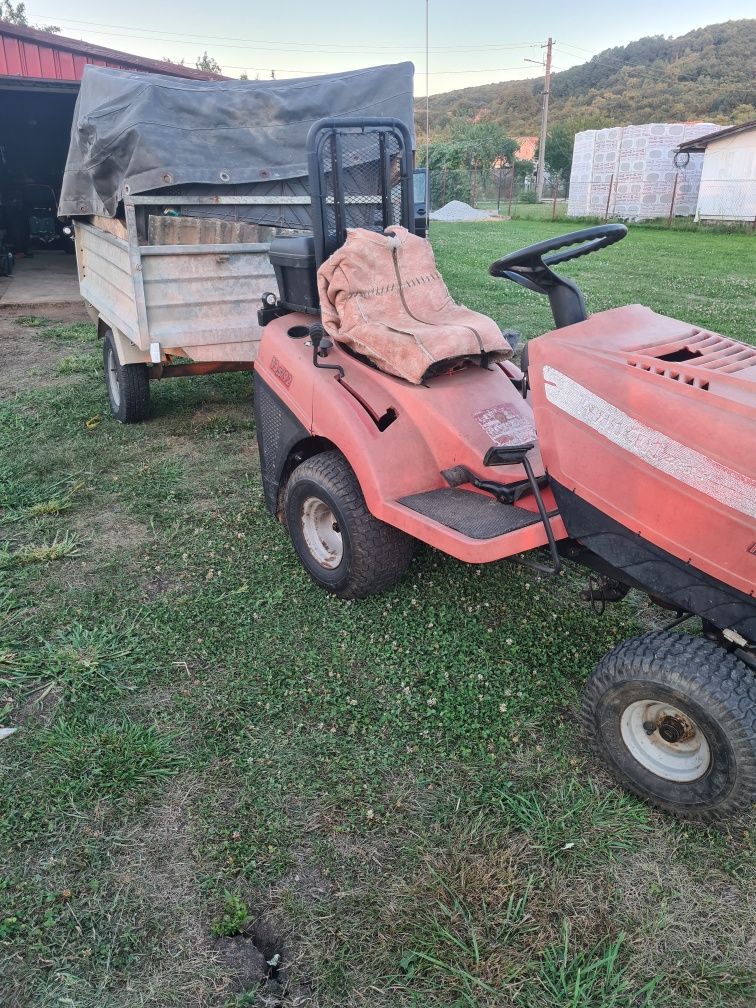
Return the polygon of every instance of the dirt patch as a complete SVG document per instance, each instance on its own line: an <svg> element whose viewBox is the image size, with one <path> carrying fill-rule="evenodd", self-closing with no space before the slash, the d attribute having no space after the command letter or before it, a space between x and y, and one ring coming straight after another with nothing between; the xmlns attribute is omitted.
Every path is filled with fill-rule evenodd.
<svg viewBox="0 0 756 1008"><path fill-rule="evenodd" d="M34 327L21 325L14 320L20 315L20 309L5 309L0 306L0 401L15 394L22 387L29 387L31 375L44 376L41 381L36 380L32 383L37 386L57 383L59 379L53 376L58 362L73 352L82 352L81 344L66 345L41 338ZM89 319L81 305L44 305L44 311L40 316L53 325L80 323Z"/></svg>
<svg viewBox="0 0 756 1008"><path fill-rule="evenodd" d="M220 964L228 976L228 989L231 994L257 994L259 1004L272 1008L308 1008L313 1005L313 993L310 987L297 982L294 977L298 963L297 946L280 922L271 916L263 915L250 924L241 934L217 940L214 948Z"/></svg>
<svg viewBox="0 0 756 1008"><path fill-rule="evenodd" d="M26 722L36 722L39 726L50 727L57 708L63 697L63 690L57 683L43 681L28 692L13 715L14 724L22 725Z"/></svg>
<svg viewBox="0 0 756 1008"><path fill-rule="evenodd" d="M175 1003L180 996L186 1004L205 1005L223 1003L219 1000L225 984L209 937L209 927L200 893L196 855L198 840L198 822L195 810L201 801L206 785L198 775L185 775L174 781L157 808L117 839L113 846L112 868L107 881L118 893L123 927L128 927L131 920L147 921L155 942L151 957L145 959L145 968L137 980L131 979L130 1004L142 1003L139 987L154 1004Z"/></svg>
<svg viewBox="0 0 756 1008"><path fill-rule="evenodd" d="M744 899L743 886L721 870L700 867L680 859L675 847L652 836L644 849L628 856L621 865L612 866L613 887L625 915L639 924L663 922L663 926L646 926L646 940L636 953L650 971L666 967L674 973L676 964L682 958L707 962L718 962L726 949L728 963L749 971L756 960L756 888L747 886ZM744 873L750 869L743 861L738 865Z"/></svg>
<svg viewBox="0 0 756 1008"><path fill-rule="evenodd" d="M87 548L87 552L95 557L136 549L145 545L150 541L151 534L146 526L111 500L103 499L96 509L90 508L71 511L69 524L73 533Z"/></svg>
<svg viewBox="0 0 756 1008"><path fill-rule="evenodd" d="M93 579L117 557L123 557L124 570L150 541L151 535L148 528L141 522L107 498L103 498L103 505L96 509L86 504L82 505L74 498L71 510L63 513L62 519L65 530L75 538L77 544L76 553L46 571L42 571L35 589L42 593L49 591L51 575L71 588L91 588ZM167 588L163 583L153 586L152 598ZM152 574L150 582L156 577Z"/></svg>

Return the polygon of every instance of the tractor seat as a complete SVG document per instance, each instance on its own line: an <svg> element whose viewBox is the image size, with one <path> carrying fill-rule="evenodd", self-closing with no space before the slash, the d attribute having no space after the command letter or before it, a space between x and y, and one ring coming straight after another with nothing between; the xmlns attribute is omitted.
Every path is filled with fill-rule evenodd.
<svg viewBox="0 0 756 1008"><path fill-rule="evenodd" d="M333 339L372 361L380 370L419 384L439 366L446 372L454 361L467 360L483 365L512 358L512 347L493 320L453 301L437 269L430 242L397 225L381 233L362 228L348 229L346 240L318 269L318 291L323 324Z"/></svg>

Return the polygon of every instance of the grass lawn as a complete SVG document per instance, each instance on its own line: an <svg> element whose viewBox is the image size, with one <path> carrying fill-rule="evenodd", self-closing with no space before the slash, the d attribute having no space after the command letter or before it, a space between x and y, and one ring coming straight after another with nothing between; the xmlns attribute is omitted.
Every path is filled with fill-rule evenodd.
<svg viewBox="0 0 756 1008"><path fill-rule="evenodd" d="M574 714L584 676L615 642L665 621L637 595L597 616L578 599L583 575L573 570L552 581L513 565L467 566L422 549L403 583L381 598L349 604L316 592L296 561L285 533L264 511L247 375L175 380L153 385L154 418L143 426L121 427L108 416L93 327L56 314L47 320L0 321L0 724L20 729L0 742L0 989L3 1008L236 1008L259 1005L318 1008L623 1008L747 1006L756 999L753 820L706 829L674 822L613 788L579 741ZM752 238L634 228L624 244L571 265L593 311L635 300L739 338L749 338L756 291ZM494 257L564 229L563 223L516 221L432 228L439 264L455 297L532 337L549 326L545 301L485 272Z"/></svg>

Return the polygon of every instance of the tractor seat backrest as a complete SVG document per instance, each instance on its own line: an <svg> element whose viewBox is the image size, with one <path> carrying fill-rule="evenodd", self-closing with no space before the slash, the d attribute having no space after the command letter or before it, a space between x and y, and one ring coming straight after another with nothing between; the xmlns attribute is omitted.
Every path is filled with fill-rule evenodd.
<svg viewBox="0 0 756 1008"><path fill-rule="evenodd" d="M386 118L358 119L332 118L319 121L311 128L308 138L308 165L311 199L311 215L317 267L345 242L347 228L361 228L383 233L386 227L400 225L414 233L412 158L411 138L405 125L398 120Z"/></svg>

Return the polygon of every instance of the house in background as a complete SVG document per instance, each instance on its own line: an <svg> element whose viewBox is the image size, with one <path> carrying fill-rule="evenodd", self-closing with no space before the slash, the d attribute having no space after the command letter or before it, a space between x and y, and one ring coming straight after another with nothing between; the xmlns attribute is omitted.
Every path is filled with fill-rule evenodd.
<svg viewBox="0 0 756 1008"><path fill-rule="evenodd" d="M695 215L697 220L756 221L756 119L743 124L722 129L682 143L678 146L675 156L675 163L680 165L690 156L704 154Z"/></svg>
<svg viewBox="0 0 756 1008"><path fill-rule="evenodd" d="M529 136L527 137L516 137L515 139L519 146L515 152L514 155L517 160L534 161L539 141L538 136Z"/></svg>

